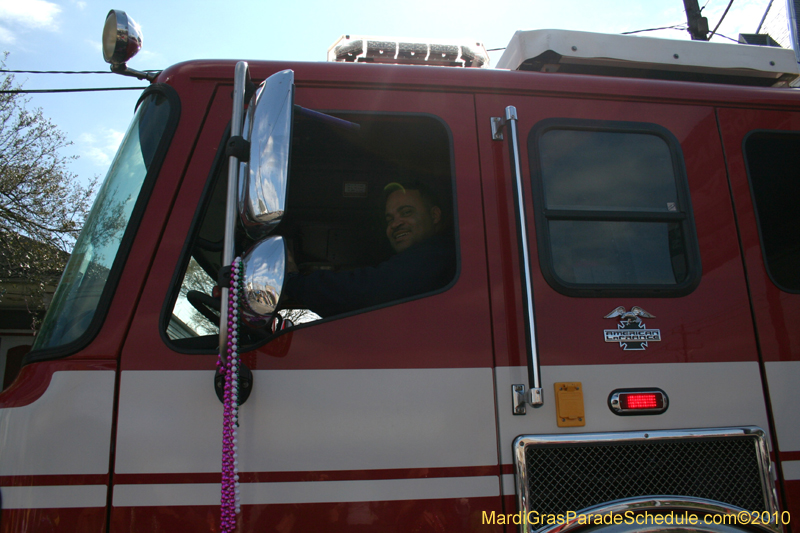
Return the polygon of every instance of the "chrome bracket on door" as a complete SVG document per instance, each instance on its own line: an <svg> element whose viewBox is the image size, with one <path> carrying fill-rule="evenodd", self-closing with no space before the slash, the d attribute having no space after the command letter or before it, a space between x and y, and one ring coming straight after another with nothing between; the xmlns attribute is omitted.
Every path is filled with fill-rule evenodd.
<svg viewBox="0 0 800 533"><path fill-rule="evenodd" d="M526 386L523 384L512 384L512 403L513 409L512 411L513 415L522 415L526 414L526 399L525 394Z"/></svg>
<svg viewBox="0 0 800 533"><path fill-rule="evenodd" d="M491 117L492 140L497 140L502 141L504 138L502 130L505 124L503 117Z"/></svg>

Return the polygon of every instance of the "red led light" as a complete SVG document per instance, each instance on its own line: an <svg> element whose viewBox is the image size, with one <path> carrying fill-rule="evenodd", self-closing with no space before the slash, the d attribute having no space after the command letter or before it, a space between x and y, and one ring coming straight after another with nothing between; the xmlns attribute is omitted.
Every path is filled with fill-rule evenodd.
<svg viewBox="0 0 800 533"><path fill-rule="evenodd" d="M627 394L620 394L620 407L623 409L629 409L633 410L638 409L655 409L663 407L659 401L659 395L655 393L629 393Z"/></svg>

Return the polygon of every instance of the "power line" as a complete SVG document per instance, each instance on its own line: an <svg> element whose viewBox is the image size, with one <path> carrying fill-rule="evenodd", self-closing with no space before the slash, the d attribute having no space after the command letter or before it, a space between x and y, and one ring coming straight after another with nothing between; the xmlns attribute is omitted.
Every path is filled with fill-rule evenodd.
<svg viewBox="0 0 800 533"><path fill-rule="evenodd" d="M738 44L741 44L738 40L727 36L720 33L716 33L716 36L722 37Z"/></svg>
<svg viewBox="0 0 800 533"><path fill-rule="evenodd" d="M770 0L770 1L766 9L762 18L756 31L756 34L759 34L762 27L766 19L770 9L773 3L773 0Z"/></svg>
<svg viewBox="0 0 800 533"><path fill-rule="evenodd" d="M112 71L48 71L26 70L16 70L0 69L0 73L15 73L38 74L112 74Z"/></svg>
<svg viewBox="0 0 800 533"><path fill-rule="evenodd" d="M714 35L726 16L734 0L730 0L730 1L717 25L714 29L709 36L707 40L710 41L711 39Z"/></svg>
<svg viewBox="0 0 800 533"><path fill-rule="evenodd" d="M0 94L41 93L63 93L86 92L115 91L130 90L144 90L146 86L140 87L120 87L98 88L88 88L66 89L32 89L28 90L24 89L10 90L0 90Z"/></svg>
<svg viewBox="0 0 800 533"><path fill-rule="evenodd" d="M111 71L51 71L27 70L20 70L0 69L0 73L11 73L40 74L115 74ZM157 69L152 69L150 70L145 70L142 72L161 72Z"/></svg>
<svg viewBox="0 0 800 533"><path fill-rule="evenodd" d="M668 29L685 29L685 23L681 23L675 25L663 27L645 29L625 32L620 33L624 35L639 33L644 32L661 30Z"/></svg>

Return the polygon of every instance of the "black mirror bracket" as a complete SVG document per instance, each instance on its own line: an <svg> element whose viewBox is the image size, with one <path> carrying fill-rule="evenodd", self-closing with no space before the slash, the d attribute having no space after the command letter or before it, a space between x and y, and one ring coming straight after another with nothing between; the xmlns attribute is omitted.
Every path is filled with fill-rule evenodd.
<svg viewBox="0 0 800 533"><path fill-rule="evenodd" d="M250 142L246 140L241 136L232 136L228 141L226 147L226 156L231 157L236 157L240 163L243 162L248 162L250 157Z"/></svg>
<svg viewBox="0 0 800 533"><path fill-rule="evenodd" d="M248 399L252 391L254 381L252 371L242 362L240 361L238 375L239 375L238 384L238 398L237 403L240 407ZM214 388L219 401L224 404L224 392L226 375L219 366L214 374Z"/></svg>
<svg viewBox="0 0 800 533"><path fill-rule="evenodd" d="M231 288L230 278L231 274L232 267L230 265L220 268L218 275L217 283L219 287Z"/></svg>

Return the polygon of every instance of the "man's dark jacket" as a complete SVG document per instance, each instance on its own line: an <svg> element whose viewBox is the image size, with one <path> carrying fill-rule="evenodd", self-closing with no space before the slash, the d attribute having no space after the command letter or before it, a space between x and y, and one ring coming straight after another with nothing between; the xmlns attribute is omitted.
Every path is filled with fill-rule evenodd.
<svg viewBox="0 0 800 533"><path fill-rule="evenodd" d="M284 286L285 293L294 301L300 303L319 315L325 317L365 308L391 301L429 292L444 286L454 278L456 262L453 236L440 234L413 246L374 267L366 267L342 271L316 271L306 275L294 273L287 276Z"/></svg>

